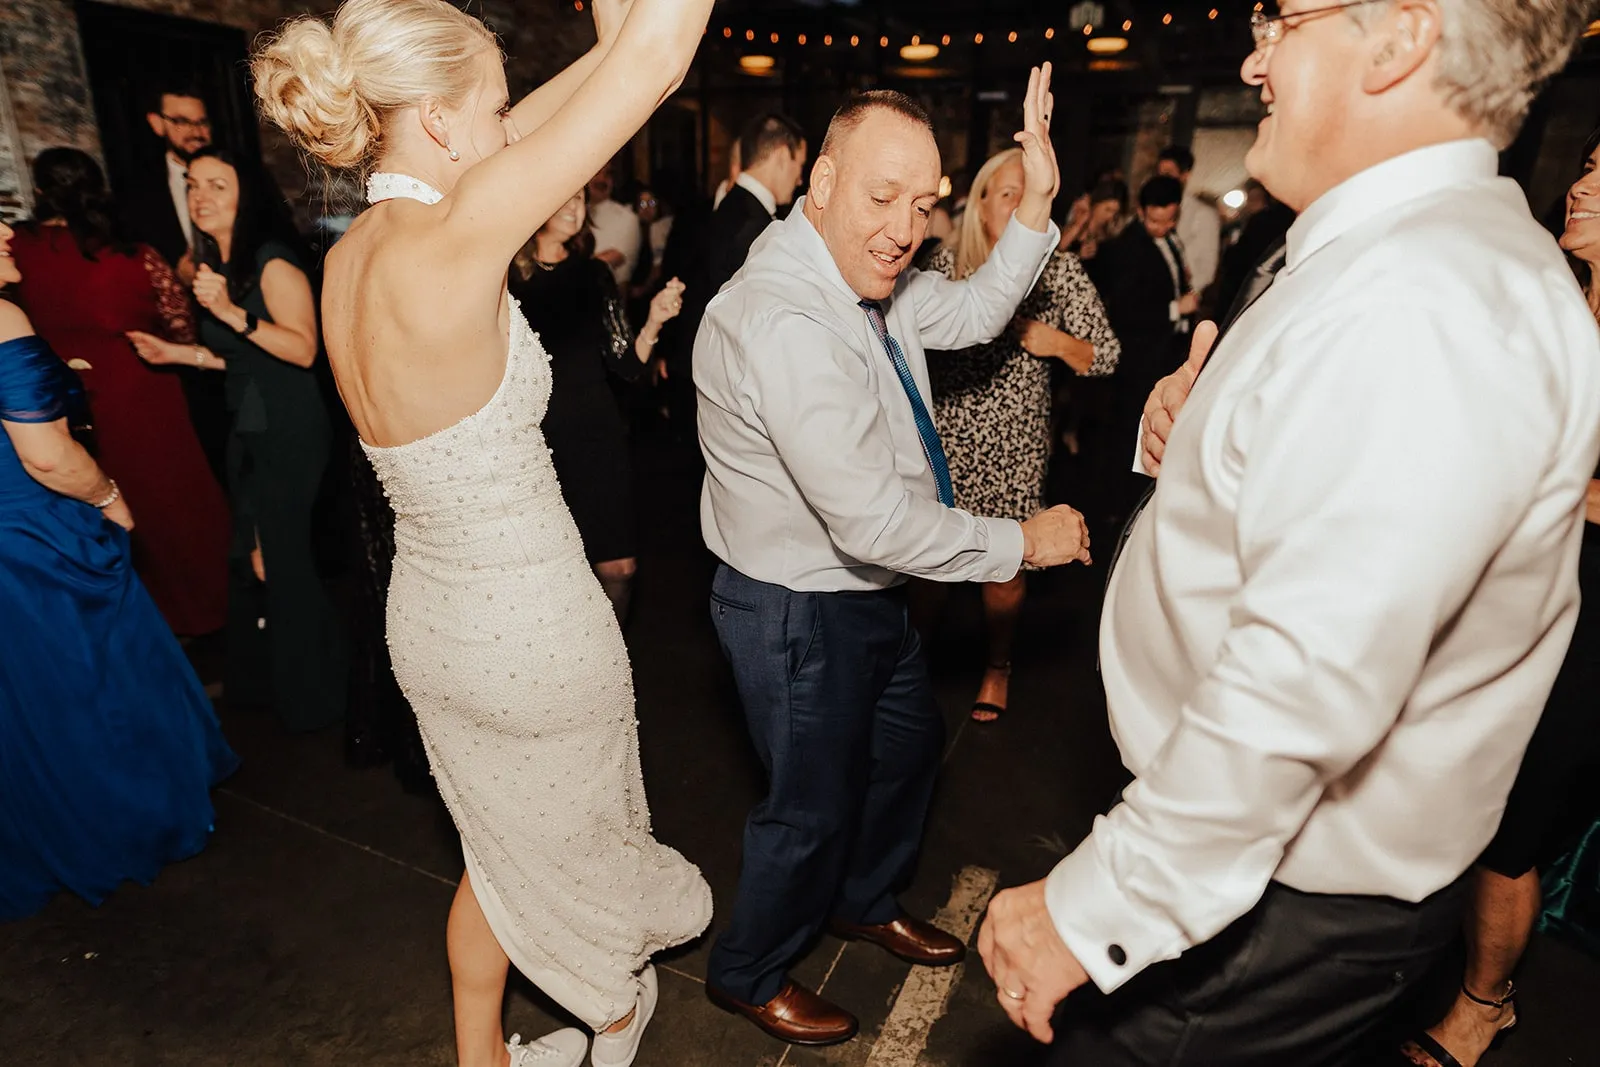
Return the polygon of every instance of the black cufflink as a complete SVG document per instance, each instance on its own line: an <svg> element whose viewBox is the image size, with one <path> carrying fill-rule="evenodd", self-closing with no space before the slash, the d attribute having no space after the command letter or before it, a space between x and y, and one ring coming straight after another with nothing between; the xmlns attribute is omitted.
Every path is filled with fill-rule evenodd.
<svg viewBox="0 0 1600 1067"><path fill-rule="evenodd" d="M1111 962L1117 966L1122 966L1126 964L1127 960L1127 955L1123 947L1117 944L1112 944L1108 949L1108 956Z"/></svg>

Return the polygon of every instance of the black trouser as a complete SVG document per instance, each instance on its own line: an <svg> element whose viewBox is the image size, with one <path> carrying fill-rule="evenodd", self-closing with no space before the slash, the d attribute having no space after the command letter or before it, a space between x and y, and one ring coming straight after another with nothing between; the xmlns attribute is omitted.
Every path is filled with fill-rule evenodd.
<svg viewBox="0 0 1600 1067"><path fill-rule="evenodd" d="M1463 878L1416 905L1384 897L1306 894L1272 883L1257 906L1218 936L1172 961L1156 964L1107 997L1090 986L1068 998L1056 1015L1050 1067L1258 1067L1360 1067L1385 1062L1374 1048L1386 1018L1449 949L1458 931L1469 883Z"/></svg>

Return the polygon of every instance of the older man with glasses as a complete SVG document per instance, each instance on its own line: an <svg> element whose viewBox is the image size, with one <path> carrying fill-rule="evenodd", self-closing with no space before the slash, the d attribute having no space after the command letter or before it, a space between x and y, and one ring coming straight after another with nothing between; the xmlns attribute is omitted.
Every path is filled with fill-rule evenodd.
<svg viewBox="0 0 1600 1067"><path fill-rule="evenodd" d="M1215 329L1199 329L1189 367L1156 389L1141 455L1160 467L1159 489L1133 526L1108 585L1100 644L1109 712L1133 784L1047 879L996 896L979 941L1000 1002L1014 1021L1053 1046L1052 1065L1378 1064L1384 1018L1455 939L1466 894L1464 875L1490 838L1573 631L1584 495L1600 448L1600 340L1571 272L1514 183L1497 177L1497 152L1512 142L1540 85L1563 66L1591 13L1588 0L1366 0L1334 5L1288 0L1276 15L1257 14L1243 76L1267 105L1247 169L1300 217L1233 310L1202 378L1195 381Z"/></svg>

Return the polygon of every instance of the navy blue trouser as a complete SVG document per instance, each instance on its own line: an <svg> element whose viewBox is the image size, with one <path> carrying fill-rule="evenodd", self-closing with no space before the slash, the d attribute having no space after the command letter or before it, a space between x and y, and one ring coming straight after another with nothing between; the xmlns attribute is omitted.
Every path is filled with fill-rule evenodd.
<svg viewBox="0 0 1600 1067"><path fill-rule="evenodd" d="M740 1001L761 1005L781 991L787 968L820 932L830 915L855 924L888 923L901 913L893 894L910 881L943 746L944 725L934 700L916 632L909 624L904 591L798 592L751 579L723 564L714 578L711 609L721 645L732 666L751 737L768 774L769 792L747 817L738 894L728 926L712 947L708 983Z"/></svg>

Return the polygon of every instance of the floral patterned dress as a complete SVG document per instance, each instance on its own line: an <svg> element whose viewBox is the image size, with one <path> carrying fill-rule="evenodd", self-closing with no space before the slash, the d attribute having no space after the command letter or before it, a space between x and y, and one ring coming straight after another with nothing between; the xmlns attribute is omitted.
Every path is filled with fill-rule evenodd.
<svg viewBox="0 0 1600 1067"><path fill-rule="evenodd" d="M929 352L928 364L934 400L934 416L949 462L956 506L975 514L1026 520L1042 509L1051 445L1051 361L1029 355L1010 332L991 342L955 352ZM1017 316L1034 319L1095 346L1095 358L1086 376L1099 377L1114 372L1122 349L1110 326L1097 291L1075 254L1057 251L1051 258L1033 289L1018 308ZM931 260L929 269L953 276L955 260L954 248L944 247Z"/></svg>

